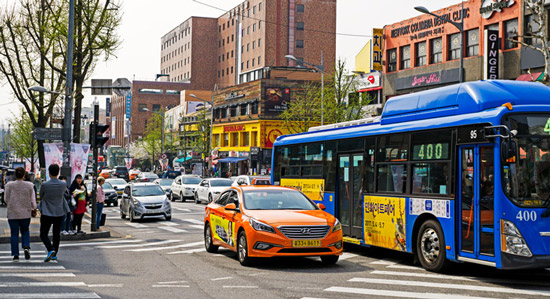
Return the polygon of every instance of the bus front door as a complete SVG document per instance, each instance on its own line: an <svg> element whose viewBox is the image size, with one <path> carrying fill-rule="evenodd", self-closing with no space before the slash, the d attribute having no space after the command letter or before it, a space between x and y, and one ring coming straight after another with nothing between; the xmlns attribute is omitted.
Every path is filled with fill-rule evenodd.
<svg viewBox="0 0 550 299"><path fill-rule="evenodd" d="M460 177L458 189L459 199L458 205L459 209L458 221L460 237L459 243L459 256L464 258L485 261L490 263L495 261L494 253L494 191L494 150L493 146L485 145L469 145L460 147Z"/></svg>
<svg viewBox="0 0 550 299"><path fill-rule="evenodd" d="M363 153L357 153L355 154L345 154L339 155L338 166L338 187L337 210L337 218L341 221L344 236L348 236L359 239L363 239L363 201L361 195L363 189L362 182L363 159L364 159Z"/></svg>

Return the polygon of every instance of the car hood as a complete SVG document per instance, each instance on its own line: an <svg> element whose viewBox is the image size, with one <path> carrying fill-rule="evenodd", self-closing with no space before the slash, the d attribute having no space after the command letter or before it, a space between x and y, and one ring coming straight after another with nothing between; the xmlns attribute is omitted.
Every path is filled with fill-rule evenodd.
<svg viewBox="0 0 550 299"><path fill-rule="evenodd" d="M246 215L268 224L276 226L281 225L332 225L335 221L333 216L321 210L311 210L307 211L299 210L246 210Z"/></svg>
<svg viewBox="0 0 550 299"><path fill-rule="evenodd" d="M164 195L159 195L157 196L148 196L138 197L134 197L135 200L137 200L143 204L162 203L166 198L166 196Z"/></svg>
<svg viewBox="0 0 550 299"><path fill-rule="evenodd" d="M164 191L169 190L171 189L171 185L169 186L160 186L162 190L163 188Z"/></svg>
<svg viewBox="0 0 550 299"><path fill-rule="evenodd" d="M219 187L210 187L209 190L211 192L215 192L219 193L222 192L227 189L231 187L229 186L223 186Z"/></svg>
<svg viewBox="0 0 550 299"><path fill-rule="evenodd" d="M116 186L119 190L122 189L124 189L126 185L127 184L115 184L111 183L112 186Z"/></svg>

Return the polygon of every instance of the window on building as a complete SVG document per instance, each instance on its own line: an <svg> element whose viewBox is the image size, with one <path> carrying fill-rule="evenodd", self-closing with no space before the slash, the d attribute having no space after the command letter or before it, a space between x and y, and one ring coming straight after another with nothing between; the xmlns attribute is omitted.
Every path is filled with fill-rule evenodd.
<svg viewBox="0 0 550 299"><path fill-rule="evenodd" d="M259 3L258 6L258 11L261 11L262 9L262 3Z"/></svg>
<svg viewBox="0 0 550 299"><path fill-rule="evenodd" d="M461 40L460 33L456 33L448 36L448 46L449 50L448 55L448 59L446 60L453 60L458 59L460 58L461 44Z"/></svg>
<svg viewBox="0 0 550 299"><path fill-rule="evenodd" d="M250 26L248 26L247 29L247 34L250 34Z"/></svg>
<svg viewBox="0 0 550 299"><path fill-rule="evenodd" d="M253 102L251 105L251 114L258 114L258 102L256 101L257 102Z"/></svg>
<svg viewBox="0 0 550 299"><path fill-rule="evenodd" d="M253 58L252 61L252 67L256 66L255 65L255 58Z"/></svg>
<svg viewBox="0 0 550 299"><path fill-rule="evenodd" d="M229 59L229 52L227 52L226 57L226 59Z"/></svg>
<svg viewBox="0 0 550 299"><path fill-rule="evenodd" d="M303 31L304 29L304 23L302 22L297 22L296 25L296 30L298 30Z"/></svg>
<svg viewBox="0 0 550 299"><path fill-rule="evenodd" d="M249 68L250 67L248 59L247 62L246 67Z"/></svg>
<svg viewBox="0 0 550 299"><path fill-rule="evenodd" d="M256 6L253 6L253 14L257 13L256 12Z"/></svg>
<svg viewBox="0 0 550 299"><path fill-rule="evenodd" d="M224 76L224 70L222 68L221 75L223 78Z"/></svg>
<svg viewBox="0 0 550 299"><path fill-rule="evenodd" d="M438 38L430 40L430 49L431 57L430 62L431 64L440 63L442 62L442 38Z"/></svg>
<svg viewBox="0 0 550 299"><path fill-rule="evenodd" d="M153 104L152 106L153 112L159 112L161 109L161 105L159 104Z"/></svg>
<svg viewBox="0 0 550 299"><path fill-rule="evenodd" d="M400 64L400 69L406 69L410 68L410 45L408 45L400 48L400 55L401 59Z"/></svg>
<svg viewBox="0 0 550 299"><path fill-rule="evenodd" d="M387 71L388 72L392 72L397 71L397 49L391 49L387 51L388 62Z"/></svg>
<svg viewBox="0 0 550 299"><path fill-rule="evenodd" d="M415 44L416 60L415 65L418 66L425 66L427 62L427 56L426 41L422 42L420 42Z"/></svg>
<svg viewBox="0 0 550 299"><path fill-rule="evenodd" d="M466 41L466 57L470 57L479 55L479 29L475 29L467 31L466 36L467 40Z"/></svg>
<svg viewBox="0 0 550 299"><path fill-rule="evenodd" d="M231 142L230 146L238 146L239 142L239 138L238 138L239 133L230 133L231 135Z"/></svg>
<svg viewBox="0 0 550 299"><path fill-rule="evenodd" d="M258 41L258 47L261 47L261 38L259 38Z"/></svg>
<svg viewBox="0 0 550 299"><path fill-rule="evenodd" d="M241 54L244 53L244 46L245 45L241 46Z"/></svg>
<svg viewBox="0 0 550 299"><path fill-rule="evenodd" d="M261 63L261 56L258 56L257 62L259 66Z"/></svg>
<svg viewBox="0 0 550 299"><path fill-rule="evenodd" d="M243 132L241 135L241 146L246 147L250 146L249 145L249 132Z"/></svg>
<svg viewBox="0 0 550 299"><path fill-rule="evenodd" d="M304 12L304 5L302 4L297 4L297 12Z"/></svg>
<svg viewBox="0 0 550 299"><path fill-rule="evenodd" d="M240 107L240 115L248 115L249 113L249 104L241 104Z"/></svg>
<svg viewBox="0 0 550 299"><path fill-rule="evenodd" d="M225 30L225 24L224 22L222 29Z"/></svg>
<svg viewBox="0 0 550 299"><path fill-rule="evenodd" d="M147 109L147 104L139 104L138 106L138 110L139 112L143 112L148 111L144 109Z"/></svg>
<svg viewBox="0 0 550 299"><path fill-rule="evenodd" d="M256 45L256 41L253 41L252 44L252 49L255 49Z"/></svg>
<svg viewBox="0 0 550 299"><path fill-rule="evenodd" d="M255 32L256 28L256 24L253 24L253 32Z"/></svg>
<svg viewBox="0 0 550 299"><path fill-rule="evenodd" d="M540 27L535 20L536 17L532 14L530 15L526 15L524 21L524 34L523 41L527 44L531 45L535 44L539 45L540 44L540 40L532 38L533 34L538 32L540 29Z"/></svg>
<svg viewBox="0 0 550 299"><path fill-rule="evenodd" d="M303 48L304 46L304 41L302 40L296 40L296 48Z"/></svg>
<svg viewBox="0 0 550 299"><path fill-rule="evenodd" d="M258 29L261 29L261 25L262 21L259 21L258 24Z"/></svg>
<svg viewBox="0 0 550 299"><path fill-rule="evenodd" d="M228 145L229 147L229 134L223 134L223 138L224 138L223 142L223 146L227 147Z"/></svg>
<svg viewBox="0 0 550 299"><path fill-rule="evenodd" d="M225 44L225 39L222 39L222 46L226 45Z"/></svg>
<svg viewBox="0 0 550 299"><path fill-rule="evenodd" d="M233 117L237 116L237 108L236 106L232 106L231 108L230 106L230 116Z"/></svg>
<svg viewBox="0 0 550 299"><path fill-rule="evenodd" d="M234 56L234 52L232 49L231 54L231 58L235 57Z"/></svg>
<svg viewBox="0 0 550 299"><path fill-rule="evenodd" d="M250 49L250 43L247 43L247 53Z"/></svg>
<svg viewBox="0 0 550 299"><path fill-rule="evenodd" d="M514 41L518 41L518 19L514 19L504 22L505 39L505 43L504 48L506 49L510 49L515 48L519 45Z"/></svg>

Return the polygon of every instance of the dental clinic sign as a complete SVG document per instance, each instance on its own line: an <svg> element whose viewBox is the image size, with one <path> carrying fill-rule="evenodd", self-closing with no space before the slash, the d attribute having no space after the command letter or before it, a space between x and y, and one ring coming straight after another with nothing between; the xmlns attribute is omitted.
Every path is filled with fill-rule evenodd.
<svg viewBox="0 0 550 299"><path fill-rule="evenodd" d="M480 13L482 17L482 18L487 19L491 17L494 12L500 12L505 8L511 7L517 1L513 0L482 0L480 9Z"/></svg>

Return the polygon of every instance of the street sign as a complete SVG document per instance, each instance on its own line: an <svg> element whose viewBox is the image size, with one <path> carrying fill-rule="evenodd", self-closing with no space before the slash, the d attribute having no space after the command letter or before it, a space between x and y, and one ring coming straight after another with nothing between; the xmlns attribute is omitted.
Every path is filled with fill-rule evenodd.
<svg viewBox="0 0 550 299"><path fill-rule="evenodd" d="M162 161L163 160L166 160L167 158L167 156L164 152L161 156Z"/></svg>
<svg viewBox="0 0 550 299"><path fill-rule="evenodd" d="M126 119L130 119L131 117L131 93L128 93L127 97L126 95Z"/></svg>
<svg viewBox="0 0 550 299"><path fill-rule="evenodd" d="M63 129L61 128L34 128L33 133L33 137L37 140L62 140L63 138Z"/></svg>
<svg viewBox="0 0 550 299"><path fill-rule="evenodd" d="M92 85L92 89L91 94L94 95L106 95L108 96L112 94L112 80L110 79L92 79L91 81Z"/></svg>

